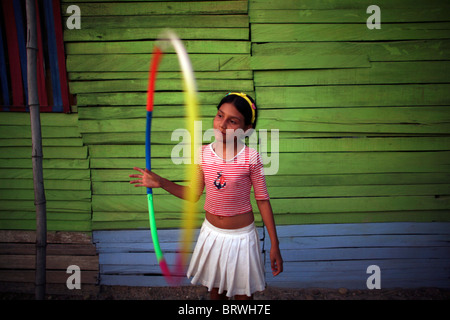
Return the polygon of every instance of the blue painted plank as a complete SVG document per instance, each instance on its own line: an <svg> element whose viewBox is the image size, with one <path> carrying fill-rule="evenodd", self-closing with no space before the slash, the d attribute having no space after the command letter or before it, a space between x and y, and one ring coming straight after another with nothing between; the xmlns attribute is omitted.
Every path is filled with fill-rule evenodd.
<svg viewBox="0 0 450 320"><path fill-rule="evenodd" d="M280 249L300 249L337 248L360 247L390 247L394 246L399 247L446 247L450 242L450 234L444 235L405 235L401 236L397 235L372 235L332 236L332 242L329 236L320 236L308 237L302 236L292 237L294 236L286 237L281 234L280 237ZM266 246L270 246L270 239L266 239Z"/></svg>
<svg viewBox="0 0 450 320"><path fill-rule="evenodd" d="M150 231L149 229L145 230L116 230L112 231L102 230L93 232L93 242L96 243L134 243L132 242L141 243L151 243L152 241ZM160 242L178 242L181 233L181 229L161 229L157 231ZM263 232L262 228L257 228L260 236L261 236ZM195 240L198 235L199 230L195 230Z"/></svg>
<svg viewBox="0 0 450 320"><path fill-rule="evenodd" d="M133 286L144 286L148 287L153 286L169 286L163 276L143 275L122 275L118 276L104 275L100 277L102 285L110 285ZM190 283L188 279L183 277L183 281L179 285L189 285Z"/></svg>
<svg viewBox="0 0 450 320"><path fill-rule="evenodd" d="M309 261L318 260L322 261L339 260L352 260L397 259L436 259L448 257L450 256L450 248L410 248L407 247L403 248L341 248L321 249L313 250L309 249L287 250L282 250L283 261Z"/></svg>
<svg viewBox="0 0 450 320"><path fill-rule="evenodd" d="M44 13L45 21L47 32L47 40L49 59L49 63L51 74L51 79L53 99L53 103L52 110L55 112L63 112L63 106L61 92L61 87L59 74L59 70L56 39L55 32L55 26L53 14L53 7L52 0L44 0Z"/></svg>
<svg viewBox="0 0 450 320"><path fill-rule="evenodd" d="M361 223L339 224L324 224L278 226L277 229L281 236L286 237L309 236L325 236L348 235L367 235L396 234L401 235L410 234L414 234L418 235L423 234L441 234L448 235L450 231L450 223L446 222L417 223L413 222L398 222L394 223Z"/></svg>
<svg viewBox="0 0 450 320"><path fill-rule="evenodd" d="M265 261L267 282L272 286L305 288L310 287L322 287L337 288L341 287L365 289L368 276L366 272L368 266L373 264L381 266L382 288L434 286L450 289L450 254L449 223L368 223L366 224L349 224L282 226L277 227L281 244L285 271L274 279L270 272L270 263L267 251L265 255ZM167 285L161 274L154 254L148 230L94 231L93 237L100 255L101 284L140 285L146 286ZM163 240L169 265L176 257L173 249L177 247L179 230L160 230L160 236ZM265 248L269 251L270 241L266 236ZM264 234L259 229L260 237Z"/></svg>
<svg viewBox="0 0 450 320"><path fill-rule="evenodd" d="M5 56L6 52L6 46L3 41L3 34L2 36L3 31L0 23L0 77L1 89L3 101L0 102L1 105L1 103L5 106L10 106L9 87L8 82L6 60ZM4 108L3 111L7 111L10 109L8 108Z"/></svg>

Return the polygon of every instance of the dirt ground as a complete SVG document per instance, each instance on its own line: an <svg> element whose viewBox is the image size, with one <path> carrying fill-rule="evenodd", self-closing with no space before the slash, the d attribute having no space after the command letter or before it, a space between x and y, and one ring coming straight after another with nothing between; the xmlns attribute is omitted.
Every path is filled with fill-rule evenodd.
<svg viewBox="0 0 450 320"><path fill-rule="evenodd" d="M254 300L450 300L450 290L434 288L400 289L360 290L349 290L345 288L335 289L312 288L306 289L296 289L267 287L265 291L260 293L255 293ZM98 293L83 295L47 295L46 299L51 300L209 300L209 295L206 288L198 286L174 287L137 287L115 286L100 286ZM14 293L0 293L0 300L29 300L34 298L34 294Z"/></svg>

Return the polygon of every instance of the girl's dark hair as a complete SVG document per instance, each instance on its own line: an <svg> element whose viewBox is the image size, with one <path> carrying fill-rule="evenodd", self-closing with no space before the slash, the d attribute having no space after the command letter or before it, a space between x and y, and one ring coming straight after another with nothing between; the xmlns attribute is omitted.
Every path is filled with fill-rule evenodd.
<svg viewBox="0 0 450 320"><path fill-rule="evenodd" d="M247 100L237 95L229 94L222 99L218 105L217 108L218 109L225 103L230 103L234 105L237 109L244 117L245 125L252 125L253 129L257 128L256 127L257 120L258 114L258 108L256 107L255 109L255 120L253 124L251 123L252 117L252 110ZM252 102L256 106L256 105L254 99L248 95L247 96Z"/></svg>

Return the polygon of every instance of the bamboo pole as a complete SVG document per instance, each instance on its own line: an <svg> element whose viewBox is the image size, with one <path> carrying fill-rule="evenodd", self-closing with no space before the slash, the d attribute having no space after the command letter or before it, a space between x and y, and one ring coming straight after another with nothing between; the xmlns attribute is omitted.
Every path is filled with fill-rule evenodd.
<svg viewBox="0 0 450 320"><path fill-rule="evenodd" d="M37 300L41 300L45 298L46 276L46 238L47 234L46 217L46 202L43 178L43 168L42 161L43 157L42 148L42 141L40 115L37 81L37 36L35 0L26 0L27 29L27 68L28 90L28 103L30 112L32 139L32 160L36 215L36 262L35 285L35 296Z"/></svg>

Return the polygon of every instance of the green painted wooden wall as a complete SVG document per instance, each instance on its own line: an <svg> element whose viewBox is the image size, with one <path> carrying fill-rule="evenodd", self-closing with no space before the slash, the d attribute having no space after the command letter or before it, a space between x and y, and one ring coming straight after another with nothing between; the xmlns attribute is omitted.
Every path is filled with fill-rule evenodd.
<svg viewBox="0 0 450 320"><path fill-rule="evenodd" d="M82 14L88 12L83 18L81 30L66 30L65 35L71 92L77 95L79 126L84 143L88 146L92 179L92 225L94 230L109 229L148 228L148 215L145 189L132 187L129 183L132 166L145 167L145 110L148 70L154 41L164 28L171 27L184 42L194 67L199 93L201 118L205 130L211 127L217 104L223 95L232 90L254 93L253 73L250 67L251 41L247 1L155 2L139 2L79 3ZM171 141L172 130L185 127L183 118L186 112L183 99L181 76L176 55L172 49L164 57L158 76L152 127L152 164L154 171L170 179L181 181L185 178L183 165L173 165L171 158L171 150L179 141ZM154 190L158 227L179 227L183 202L161 190ZM199 202L199 224L202 207Z"/></svg>
<svg viewBox="0 0 450 320"><path fill-rule="evenodd" d="M149 63L155 38L166 27L173 28L183 40L191 57L198 83L203 129L211 127L216 104L226 92L238 90L254 95L260 109L259 128L280 129L279 172L267 178L277 224L418 221L449 221L450 166L450 59L449 4L445 1L380 0L376 3L381 9L381 29L369 30L366 25L368 1L262 0L236 1L76 1L62 0L63 23L67 18L66 7L74 3L81 8L81 30L64 30L70 91L77 96L73 114L43 114L45 170L50 230L86 230L148 228L145 191L128 184L132 166L144 166L145 98ZM0 229L34 229L34 218L29 123L28 114L2 113L0 132ZM170 162L170 151L179 142L170 140L173 129L184 127L183 97L176 56L171 52L165 56L158 79L153 127L153 163L155 172L179 182L184 179L183 168ZM161 228L178 226L182 201L155 189L158 223Z"/></svg>
<svg viewBox="0 0 450 320"><path fill-rule="evenodd" d="M270 127L277 127L292 134L282 141L280 171L276 179L269 178L271 189L283 190L273 196L277 222L283 224L416 221L449 221L450 110L449 18L444 15L450 4L445 1L288 1L249 0L252 48L251 66L254 73L254 82L257 101ZM366 22L370 15L365 12L370 4L377 4L381 10L381 29L367 29Z"/></svg>
<svg viewBox="0 0 450 320"><path fill-rule="evenodd" d="M55 231L74 231L91 232L91 188L88 152L88 147L84 145L79 131L77 114L66 114L42 113L41 118L43 142L43 150L44 184L47 203L47 220L48 230ZM35 230L36 224L36 215L34 203L33 176L32 170L30 117L28 113L2 112L0 116L0 230Z"/></svg>

